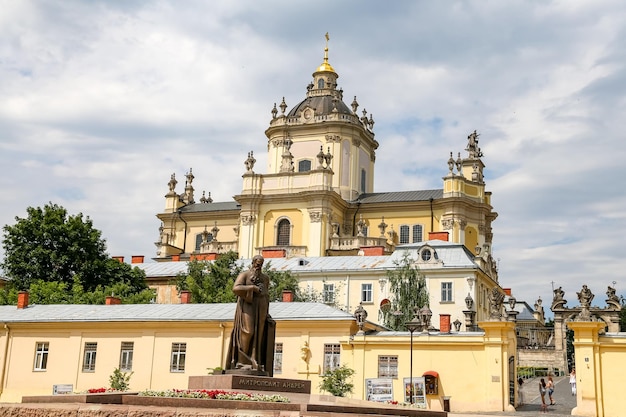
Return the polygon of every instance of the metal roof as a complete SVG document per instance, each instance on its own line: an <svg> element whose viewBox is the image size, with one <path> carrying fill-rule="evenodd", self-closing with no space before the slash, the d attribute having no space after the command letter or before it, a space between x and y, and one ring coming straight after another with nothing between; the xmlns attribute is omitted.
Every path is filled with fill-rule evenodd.
<svg viewBox="0 0 626 417"><path fill-rule="evenodd" d="M62 304L52 305L31 305L26 308L19 309L15 306L0 306L0 321L7 323L66 322L151 322L168 321L172 322L183 321L233 321L236 303L217 303L215 304L139 304L93 305ZM307 320L354 320L352 315L322 303L304 302L275 302L270 304L270 314L276 321Z"/></svg>
<svg viewBox="0 0 626 417"><path fill-rule="evenodd" d="M435 189L433 190L426 190L404 191L392 192L370 193L361 194L355 202L366 203L404 202L419 201L427 201L431 199L441 199L443 196L443 189Z"/></svg>
<svg viewBox="0 0 626 417"><path fill-rule="evenodd" d="M438 259L444 264L436 264L435 268L479 268L473 260L474 256L461 244L437 240L431 240L422 242L398 246L393 254L381 256L335 256L315 257L265 258L265 263L270 265L271 269L279 271L289 271L295 274L302 273L316 273L338 271L352 272L367 271L382 271L396 267L395 263L401 259L406 251L411 259L418 260L418 252L424 245L428 245L436 251ZM187 261L173 261L169 262L131 264L144 270L147 277L168 277L187 272ZM242 259L237 261L242 266L246 268L250 265L251 259ZM419 265L421 269L429 269L429 263Z"/></svg>
<svg viewBox="0 0 626 417"><path fill-rule="evenodd" d="M180 208L180 211L184 213L199 212L223 211L234 210L240 210L241 208L240 204L235 201L229 201L225 202L201 203L196 203L187 205Z"/></svg>

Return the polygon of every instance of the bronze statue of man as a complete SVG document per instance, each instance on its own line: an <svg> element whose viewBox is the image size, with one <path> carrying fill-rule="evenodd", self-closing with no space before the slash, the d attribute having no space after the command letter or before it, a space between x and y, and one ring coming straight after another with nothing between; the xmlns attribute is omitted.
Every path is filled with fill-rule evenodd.
<svg viewBox="0 0 626 417"><path fill-rule="evenodd" d="M237 301L232 334L225 366L226 373L250 373L269 376L273 376L273 365L275 330L275 323L269 313L269 277L262 272L264 260L262 256L258 255L253 258L250 269L239 274L234 283L233 291L237 296Z"/></svg>

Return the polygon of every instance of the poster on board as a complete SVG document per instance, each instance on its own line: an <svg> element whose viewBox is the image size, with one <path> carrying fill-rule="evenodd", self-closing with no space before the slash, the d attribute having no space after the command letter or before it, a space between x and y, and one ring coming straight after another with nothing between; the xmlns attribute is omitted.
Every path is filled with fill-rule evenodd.
<svg viewBox="0 0 626 417"><path fill-rule="evenodd" d="M425 377L413 377L413 404L420 408L426 408L425 383ZM410 403L411 389L410 378L403 378L404 394L404 399L405 403Z"/></svg>
<svg viewBox="0 0 626 417"><path fill-rule="evenodd" d="M371 378L366 380L366 399L370 401L381 402L393 401L393 386L392 379L388 378Z"/></svg>

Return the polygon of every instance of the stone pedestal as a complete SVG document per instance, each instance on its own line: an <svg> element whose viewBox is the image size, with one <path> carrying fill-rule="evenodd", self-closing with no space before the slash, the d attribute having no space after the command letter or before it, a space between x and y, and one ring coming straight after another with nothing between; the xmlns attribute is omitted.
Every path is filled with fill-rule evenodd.
<svg viewBox="0 0 626 417"><path fill-rule="evenodd" d="M277 392L296 393L311 394L311 381L249 375L229 374L224 374L220 375L189 376L188 389L209 389L242 390L266 391Z"/></svg>

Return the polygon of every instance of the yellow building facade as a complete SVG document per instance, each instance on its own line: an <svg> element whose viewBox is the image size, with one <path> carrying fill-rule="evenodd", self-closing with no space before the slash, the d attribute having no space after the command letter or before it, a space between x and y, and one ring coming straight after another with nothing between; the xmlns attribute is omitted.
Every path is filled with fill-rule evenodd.
<svg viewBox="0 0 626 417"><path fill-rule="evenodd" d="M297 275L303 288L320 293L331 291L339 306L351 313L361 302L372 320L377 320L381 301L390 298L385 273L406 250L427 279L434 315L448 314L463 325L473 326L488 315L486 296L492 288L499 288L496 262L492 256L492 222L497 218L483 176L483 154L478 144L479 136L475 131L458 142L465 149L442 161L442 185L441 189L376 192L373 187L377 149L381 146L375 137L373 116L360 108L357 98L344 102L344 92L338 85L339 75L329 61L327 44L322 63L315 69L303 99L290 109L284 99L272 108L267 137L267 165L263 173L251 151L243 163L241 191L230 201L215 202L205 189L199 199L193 184L195 178L191 169L186 174L182 192L174 173L170 178L163 211L156 215L161 221L155 262L174 263L196 259L211 260L228 251L236 251L242 260L261 254L276 268L289 270ZM160 281L158 302L177 302L177 293L162 286L165 275L155 266L146 263L138 266L145 268L149 281ZM451 259L435 258L438 253L449 250L447 244L455 245L459 257L469 261L456 265ZM318 260L342 256L344 261ZM184 272L183 267L166 269ZM426 253L435 256L425 260Z"/></svg>
<svg viewBox="0 0 626 417"><path fill-rule="evenodd" d="M396 246L428 240L430 236L464 244L472 253L481 254L490 261L492 238L492 223L497 217L491 206L491 193L484 188L482 155L476 131L469 134L466 145L466 156L442 161L442 189L384 192L374 192L373 188L377 143L373 130L374 120L364 109L359 117L356 96L349 107L343 100L343 90L337 88L338 74L330 64L326 47L323 63L315 70L304 99L288 111L285 101L272 109L270 125L265 132L267 139L267 165L265 174L259 172L253 152L245 159L241 192L231 201L215 202L204 192L198 201L193 184L194 176L191 170L186 173L183 193L176 191L178 182L173 173L168 184L164 211L156 215L162 222L155 261L170 261L174 259L208 258L230 250L238 252L241 258L251 258L258 254L275 257L390 254Z"/></svg>
<svg viewBox="0 0 626 417"><path fill-rule="evenodd" d="M133 373L129 383L131 391L179 389L187 389L189 377L206 375L214 368L223 366L230 337L235 304L121 305L42 305L30 306L22 304L22 308L0 306L4 326L0 328L1 402L19 402L25 395L49 395L62 388L76 392L109 386L109 377L115 368ZM446 400L451 411L508 411L516 393L507 391L514 375L510 371L514 361L515 341L513 323L504 321L481 322L482 332L390 332L371 323L365 323L361 329L353 316L323 304L278 302L271 304L270 311L277 324L274 371L276 377L311 381L312 393L320 393L318 386L325 371L343 365L355 369L353 399L373 399L370 383L383 385L389 390L384 398L391 401L407 402L407 379L413 376L421 393L416 397L426 409L444 410ZM424 382L424 375L430 377L431 390ZM472 375L472 378L459 378L459 375Z"/></svg>

